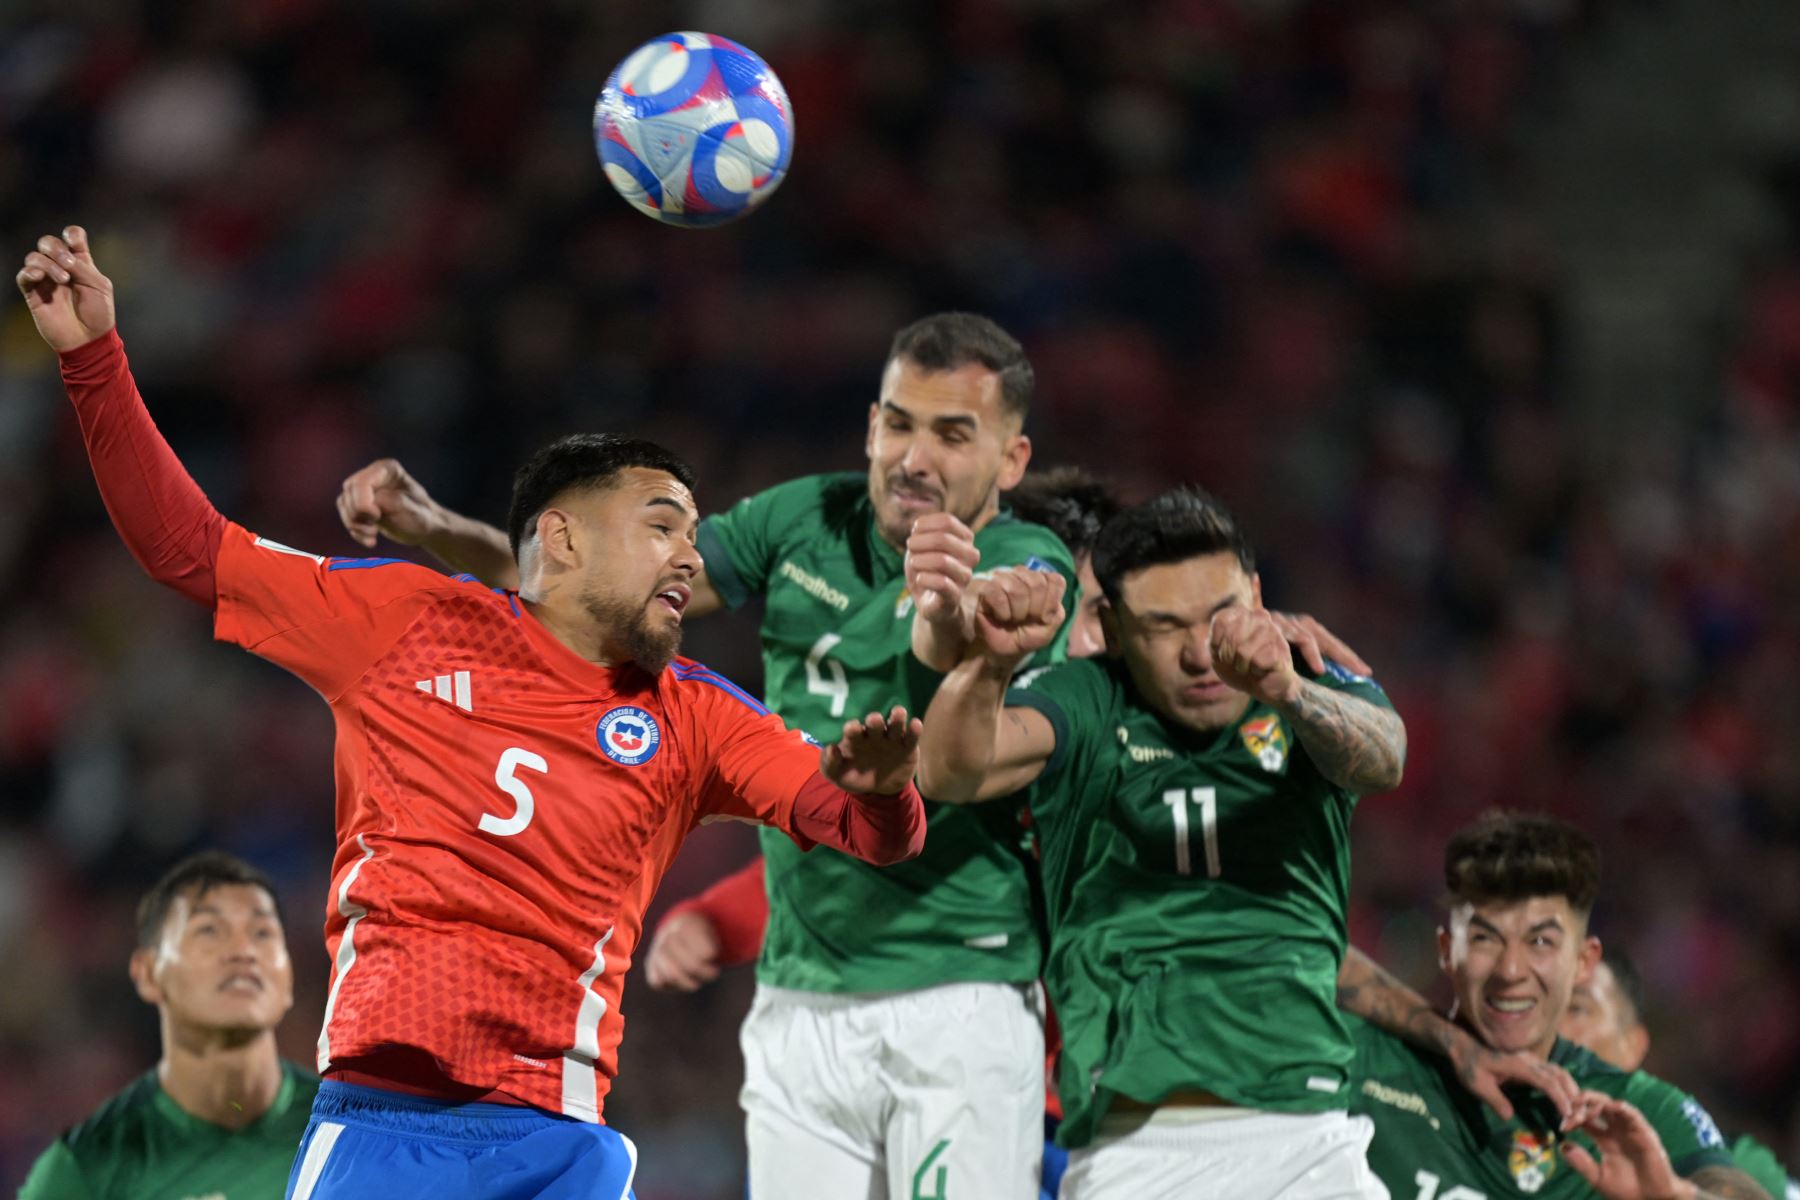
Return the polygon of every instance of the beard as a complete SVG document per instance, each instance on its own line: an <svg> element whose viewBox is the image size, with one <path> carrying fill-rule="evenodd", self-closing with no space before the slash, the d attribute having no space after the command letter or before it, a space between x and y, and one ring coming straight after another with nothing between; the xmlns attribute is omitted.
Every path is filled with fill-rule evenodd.
<svg viewBox="0 0 1800 1200"><path fill-rule="evenodd" d="M651 675L659 675L679 651L681 639L681 627L678 622L672 627L659 629L650 622L645 606L622 599L590 592L583 599L584 607L602 630L607 641L618 648L629 659Z"/></svg>

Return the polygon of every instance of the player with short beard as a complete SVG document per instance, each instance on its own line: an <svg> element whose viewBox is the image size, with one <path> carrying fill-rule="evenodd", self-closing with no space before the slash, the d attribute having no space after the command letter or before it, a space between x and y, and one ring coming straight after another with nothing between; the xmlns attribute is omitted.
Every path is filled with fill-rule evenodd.
<svg viewBox="0 0 1800 1200"><path fill-rule="evenodd" d="M15 278L41 336L57 352L102 497L124 541L150 575L213 611L215 633L299 675L329 702L336 722L337 846L325 937L335 962L317 1058L324 1081L288 1187L295 1200L434 1195L502 1199L628 1195L637 1164L634 1146L601 1120L623 1030L619 1001L646 905L688 832L708 819L733 818L779 828L798 850L821 842L878 865L917 855L924 838L924 808L911 782L919 726L899 707L841 723L820 751L716 671L672 655L700 567L691 469L655 443L605 435L566 437L540 451L516 477L506 537L520 564L519 591L495 590L397 559L325 559L258 537L217 512L182 467L146 412L115 329L112 283L95 266L84 229L41 237Z"/></svg>

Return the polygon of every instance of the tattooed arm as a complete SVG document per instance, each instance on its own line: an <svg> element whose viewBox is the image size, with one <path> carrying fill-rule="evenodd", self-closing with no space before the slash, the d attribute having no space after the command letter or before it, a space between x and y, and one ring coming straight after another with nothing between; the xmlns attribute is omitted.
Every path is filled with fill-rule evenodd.
<svg viewBox="0 0 1800 1200"><path fill-rule="evenodd" d="M1426 999L1355 947L1350 947L1342 964L1337 986L1337 1006L1423 1050L1449 1059L1462 1085L1504 1119L1511 1119L1514 1109L1501 1087L1520 1082L1542 1091L1567 1117L1579 1090L1567 1071L1535 1056L1496 1052L1431 1007Z"/></svg>
<svg viewBox="0 0 1800 1200"><path fill-rule="evenodd" d="M1696 1200L1772 1200L1767 1193L1749 1174L1738 1168L1725 1166L1708 1166L1697 1171L1687 1179L1697 1188Z"/></svg>
<svg viewBox="0 0 1800 1200"><path fill-rule="evenodd" d="M1274 615L1262 609L1231 607L1214 615L1210 635L1212 668L1223 683L1275 708L1295 730L1296 738L1322 773L1336 785L1363 794L1389 790L1401 782L1407 742L1403 723L1395 712L1301 678L1293 666L1293 649Z"/></svg>
<svg viewBox="0 0 1800 1200"><path fill-rule="evenodd" d="M1395 789L1402 779L1407 743L1405 728L1397 712L1302 679L1291 700L1276 707L1294 728L1297 739L1324 775L1337 785L1364 795Z"/></svg>

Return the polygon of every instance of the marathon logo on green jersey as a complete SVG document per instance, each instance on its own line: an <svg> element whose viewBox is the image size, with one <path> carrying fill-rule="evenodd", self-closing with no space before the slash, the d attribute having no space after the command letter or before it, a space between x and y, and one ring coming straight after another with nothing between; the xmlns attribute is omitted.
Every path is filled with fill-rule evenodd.
<svg viewBox="0 0 1800 1200"><path fill-rule="evenodd" d="M840 611L846 611L850 605L849 597L822 579L803 570L790 561L784 561L778 569L778 574L794 583L812 597Z"/></svg>
<svg viewBox="0 0 1800 1200"><path fill-rule="evenodd" d="M1374 1101L1423 1118L1428 1122L1434 1131L1440 1130L1440 1121L1431 1114L1428 1104L1421 1095L1385 1085L1372 1079L1364 1082L1361 1088L1362 1093Z"/></svg>

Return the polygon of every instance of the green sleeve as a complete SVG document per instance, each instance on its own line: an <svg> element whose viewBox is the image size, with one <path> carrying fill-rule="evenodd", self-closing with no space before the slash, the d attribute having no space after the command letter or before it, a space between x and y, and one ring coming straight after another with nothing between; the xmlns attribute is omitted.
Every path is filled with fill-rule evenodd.
<svg viewBox="0 0 1800 1200"><path fill-rule="evenodd" d="M1704 1168L1712 1166L1737 1167L1715 1122L1698 1101L1670 1084L1640 1071L1632 1074L1623 1090L1623 1098L1639 1108L1659 1136L1676 1172L1685 1178Z"/></svg>
<svg viewBox="0 0 1800 1200"><path fill-rule="evenodd" d="M1067 659L1067 641L1077 604L1078 583L1073 557L1062 541L1048 528L1031 523L1009 520L990 524L977 534L976 543L981 555L977 570L978 579L1004 568L1023 566L1036 570L1053 571L1063 576L1066 586L1064 594L1065 621L1050 645L1032 656L1028 664L1038 666L1060 663Z"/></svg>
<svg viewBox="0 0 1800 1200"><path fill-rule="evenodd" d="M741 500L726 511L707 517L701 524L696 540L710 581L728 607L736 610L752 596L764 594L785 534L807 513L818 510L825 487L840 477L823 475L806 477L784 483Z"/></svg>
<svg viewBox="0 0 1800 1200"><path fill-rule="evenodd" d="M91 1200L93 1194L75 1156L60 1137L40 1155L18 1193L18 1200Z"/></svg>
<svg viewBox="0 0 1800 1200"><path fill-rule="evenodd" d="M1007 694L1005 702L1008 707L1025 707L1040 712L1052 726L1056 744L1039 779L1045 779L1058 773L1068 761L1079 738L1103 718L1107 690L1105 670L1091 660L1065 663L1032 671L1020 676Z"/></svg>
<svg viewBox="0 0 1800 1200"><path fill-rule="evenodd" d="M1299 667L1314 683L1333 691L1342 692L1383 708L1393 709L1392 703L1380 685L1371 677L1359 675L1327 658L1325 671L1316 677L1309 674L1303 664Z"/></svg>
<svg viewBox="0 0 1800 1200"><path fill-rule="evenodd" d="M1772 1150L1748 1135L1742 1135L1730 1144L1730 1152L1739 1168L1752 1178L1775 1200L1789 1200L1800 1195L1800 1183L1791 1178Z"/></svg>

